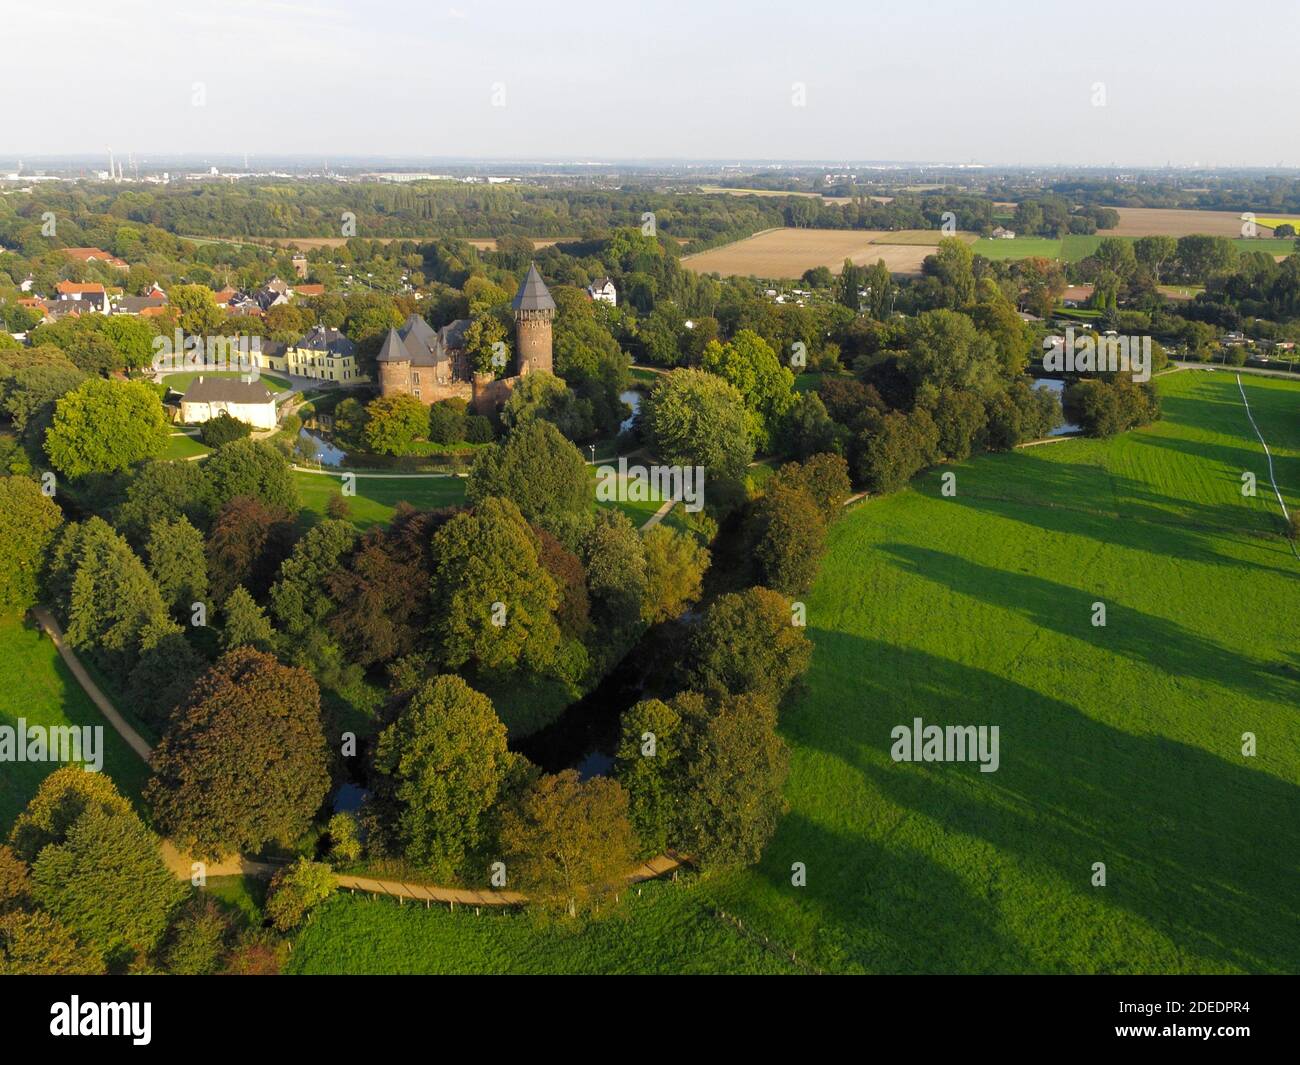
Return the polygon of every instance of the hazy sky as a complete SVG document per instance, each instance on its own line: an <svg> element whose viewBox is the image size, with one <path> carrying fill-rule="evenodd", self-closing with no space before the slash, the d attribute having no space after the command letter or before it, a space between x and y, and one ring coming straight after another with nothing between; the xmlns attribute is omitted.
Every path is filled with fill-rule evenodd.
<svg viewBox="0 0 1300 1065"><path fill-rule="evenodd" d="M1300 86L1300 0L1122 0L894 0L664 1L374 0L0 0L10 107L0 130L0 156L104 152L250 152L298 153L326 158L351 154L564 158L890 159L990 163L1300 165L1293 123Z"/></svg>

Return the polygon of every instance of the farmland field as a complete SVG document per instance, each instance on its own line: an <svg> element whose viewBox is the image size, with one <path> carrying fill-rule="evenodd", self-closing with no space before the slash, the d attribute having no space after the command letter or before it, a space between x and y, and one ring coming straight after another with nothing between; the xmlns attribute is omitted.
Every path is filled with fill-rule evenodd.
<svg viewBox="0 0 1300 1065"><path fill-rule="evenodd" d="M1119 207L1120 223L1116 228L1105 231L1105 235L1128 236L1164 235L1175 237L1196 234L1239 237L1243 234L1241 212L1221 211L1207 211L1192 209Z"/></svg>
<svg viewBox="0 0 1300 1065"><path fill-rule="evenodd" d="M1012 260L1039 256L1069 262L1077 262L1094 253L1102 240L1114 236L1114 231L1106 231L1093 235L1071 235L1061 239L1029 237L1005 240L989 238L978 239L972 246L973 252L993 260ZM1248 239L1237 237L1230 241L1240 254L1260 251L1282 259L1295 250L1295 242L1288 239L1279 240L1267 237ZM1132 242L1140 238L1130 236L1121 236L1116 239Z"/></svg>
<svg viewBox="0 0 1300 1065"><path fill-rule="evenodd" d="M698 273L718 273L723 276L753 276L776 279L798 278L809 269L821 265L838 273L847 257L857 265L872 264L882 259L894 273L918 273L925 256L932 253L942 235L937 231L882 231L781 228L766 231L737 242L683 258L682 265ZM914 242L928 237L925 243Z"/></svg>
<svg viewBox="0 0 1300 1065"><path fill-rule="evenodd" d="M695 971L714 965L743 972L774 960L718 935L717 907L817 970L880 972L1294 972L1300 964L1295 855L1300 852L1300 819L1282 814L1297 808L1300 758L1294 739L1300 676L1294 621L1300 614L1300 564L1280 536L1264 460L1231 375L1197 371L1162 376L1163 421L1109 441L1076 440L960 463L956 498L941 497L938 469L897 495L860 505L835 525L817 584L805 598L814 663L781 719L793 756L786 816L757 868L648 891L590 925L567 928L526 917L455 915L345 897L333 901L301 938L290 963L296 971L512 971L519 966L590 972ZM999 726L1000 768L985 774L972 764L892 762L890 729L919 717L927 723ZM1288 505L1300 505L1300 386L1243 376L1255 417L1272 448ZM1241 496L1243 469L1261 478L1257 497ZM807 887L790 886L793 862L806 863ZM1096 602L1107 605L1106 626L1091 624ZM1246 732L1257 737L1256 756L1241 753ZM1105 863L1106 886L1092 886L1097 862Z"/></svg>
<svg viewBox="0 0 1300 1065"><path fill-rule="evenodd" d="M1041 257L1051 259L1061 259L1063 241L1059 239L1030 237L1011 239L982 238L972 245L972 252L992 260L1014 260L1033 257Z"/></svg>

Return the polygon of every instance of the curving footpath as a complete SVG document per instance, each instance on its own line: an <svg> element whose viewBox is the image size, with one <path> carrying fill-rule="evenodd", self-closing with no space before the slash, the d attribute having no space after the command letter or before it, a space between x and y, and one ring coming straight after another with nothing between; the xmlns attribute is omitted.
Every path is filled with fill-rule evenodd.
<svg viewBox="0 0 1300 1065"><path fill-rule="evenodd" d="M363 891L373 895L440 903L495 907L523 905L529 901L527 896L518 892L491 889L477 890L396 881L349 875L335 875L336 887L342 890ZM60 625L45 606L32 607L31 614L53 643L74 677L114 729L146 764L152 765L153 749L126 720L90 676L75 653L67 644ZM167 867L177 879L190 880L197 864L202 864L204 877L233 875L272 876L285 864L254 861L241 855L228 856L213 862L196 863L192 857L178 850L169 839L160 842L160 851ZM628 886L671 874L685 864L685 858L670 851L637 866L623 878Z"/></svg>

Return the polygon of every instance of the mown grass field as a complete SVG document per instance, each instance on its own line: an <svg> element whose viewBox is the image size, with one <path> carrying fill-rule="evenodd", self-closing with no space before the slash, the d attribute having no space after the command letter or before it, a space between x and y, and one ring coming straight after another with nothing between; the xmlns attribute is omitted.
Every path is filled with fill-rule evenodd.
<svg viewBox="0 0 1300 1065"><path fill-rule="evenodd" d="M18 718L24 718L29 726L103 726L104 771L111 776L123 794L137 801L149 774L145 765L105 722L102 716L71 675L51 641L16 614L0 614L0 724L17 728ZM0 772L0 840L7 839L14 820L35 792L41 781L59 765L50 763L6 762Z"/></svg>
<svg viewBox="0 0 1300 1065"><path fill-rule="evenodd" d="M634 889L601 915L574 921L533 913L456 911L407 905L361 896L340 895L326 903L297 939L287 970L292 973L510 974L628 973L785 973L798 971L794 965L774 955L713 914L701 889L690 882L646 884L638 898Z"/></svg>
<svg viewBox="0 0 1300 1065"><path fill-rule="evenodd" d="M688 908L670 884L586 928L413 909L349 898L334 900L300 939L291 964L296 971L752 971L750 957L717 937L717 906L819 970L857 972L1294 972L1300 965L1300 898L1295 889L1300 840L1300 762L1295 717L1300 698L1300 564L1280 537L1264 459L1229 373L1181 372L1159 378L1166 418L1111 442L1076 439L955 466L958 496L944 499L937 470L901 493L854 508L834 529L818 582L805 599L815 651L810 671L781 718L793 754L788 813L757 868L699 881ZM992 774L972 764L901 764L890 760L891 729L916 717L933 724L999 725L1001 766ZM1288 504L1300 505L1300 386L1243 376L1255 417L1273 449ZM1255 499L1240 495L1243 469L1260 477ZM807 887L790 885L793 862L806 863ZM1106 863L1107 886L1091 886L1095 862ZM1105 628L1090 624L1098 600L1108 607ZM1257 736L1257 756L1241 754L1245 731Z"/></svg>
<svg viewBox="0 0 1300 1065"><path fill-rule="evenodd" d="M404 501L422 510L462 504L464 500L464 479L457 477L390 477L358 476L355 480L356 495L347 497L351 520L361 529L389 521L400 502ZM303 517L312 521L324 518L329 499L342 494L342 475L300 471L294 471Z"/></svg>
<svg viewBox="0 0 1300 1065"><path fill-rule="evenodd" d="M1300 838L1300 753L1295 742L1300 686L1300 565L1280 538L1264 460L1230 374L1178 373L1160 379L1167 417L1155 425L1108 442L1076 440L961 464L956 498L941 498L938 470L901 494L860 507L838 525L806 609L816 649L804 692L784 713L782 727L794 750L788 814L759 867L710 885L724 907L826 969L886 972L1088 972L1293 971L1300 965L1300 899L1295 890ZM1001 768L986 775L970 764L900 764L890 760L890 729L918 717L935 724L1000 725ZM1300 388L1285 382L1243 377L1256 418L1274 450L1289 504L1300 503ZM1242 470L1261 478L1257 498L1241 497ZM808 887L790 888L790 865L807 863ZM1091 626L1092 603L1107 603L1107 627ZM1093 862L1106 863L1107 887L1090 886ZM1257 735L1258 756L1242 757L1242 733Z"/></svg>

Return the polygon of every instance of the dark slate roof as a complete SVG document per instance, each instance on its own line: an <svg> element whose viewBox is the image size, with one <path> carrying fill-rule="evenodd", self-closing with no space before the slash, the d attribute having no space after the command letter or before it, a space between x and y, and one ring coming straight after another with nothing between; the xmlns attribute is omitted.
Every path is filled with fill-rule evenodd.
<svg viewBox="0 0 1300 1065"><path fill-rule="evenodd" d="M297 348L324 352L327 351L333 354L345 356L354 354L355 350L354 344L338 330L318 325L308 332L297 344Z"/></svg>
<svg viewBox="0 0 1300 1065"><path fill-rule="evenodd" d="M471 319L458 319L441 328L438 332L438 338L445 350L457 350L463 348L465 334L471 323Z"/></svg>
<svg viewBox="0 0 1300 1065"><path fill-rule="evenodd" d="M550 311L556 310L556 305L537 269L533 262L512 304L513 310Z"/></svg>
<svg viewBox="0 0 1300 1065"><path fill-rule="evenodd" d="M412 312L408 317L399 331L400 336L407 345L408 349L414 352L418 350L417 345L422 344L426 350L432 350L436 343L436 335L434 331L424 318Z"/></svg>
<svg viewBox="0 0 1300 1065"><path fill-rule="evenodd" d="M201 375L192 381L183 396L183 402L219 402L253 404L273 401L272 394L262 380L248 381L238 378L229 378L207 377Z"/></svg>
<svg viewBox="0 0 1300 1065"><path fill-rule="evenodd" d="M400 335L396 329L390 327L385 339L377 356L377 362L401 362L410 361L410 354L404 345Z"/></svg>

